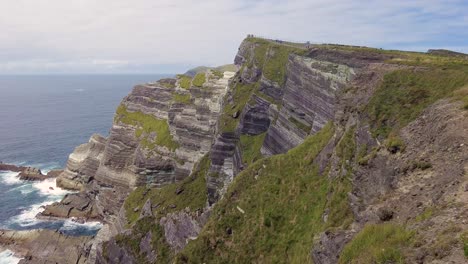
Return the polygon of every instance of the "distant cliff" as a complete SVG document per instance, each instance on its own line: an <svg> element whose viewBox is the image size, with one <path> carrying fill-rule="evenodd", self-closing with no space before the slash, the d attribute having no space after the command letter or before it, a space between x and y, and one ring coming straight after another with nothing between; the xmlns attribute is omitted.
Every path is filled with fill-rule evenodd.
<svg viewBox="0 0 468 264"><path fill-rule="evenodd" d="M97 218L108 223L85 257L92 263L300 263L304 262L325 263L461 263L465 261L464 248L468 247L468 224L461 220L467 217L468 155L468 59L439 52L423 53L392 51L341 45L308 45L248 37L241 44L235 60L237 72L223 72L216 69L200 69L192 74L136 86L117 109L113 125L107 138L96 135L70 155L65 171L59 176L58 183L64 187L82 191L46 208L45 214L51 216Z"/></svg>

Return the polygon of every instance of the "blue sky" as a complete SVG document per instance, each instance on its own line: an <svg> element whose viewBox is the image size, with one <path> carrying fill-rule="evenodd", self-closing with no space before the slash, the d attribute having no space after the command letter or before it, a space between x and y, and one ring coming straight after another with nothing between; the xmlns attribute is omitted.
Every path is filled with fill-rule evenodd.
<svg viewBox="0 0 468 264"><path fill-rule="evenodd" d="M30 0L0 1L0 74L21 73L45 74L50 73L169 73L182 72L193 66L204 65L214 66L232 62L240 42L248 33L293 41L309 41L317 43L333 43L362 45L382 48L424 51L430 48L444 48L468 53L468 0L415 0L411 1L395 0L391 1L307 0L284 1L272 0L206 0L202 1L182 0Z"/></svg>

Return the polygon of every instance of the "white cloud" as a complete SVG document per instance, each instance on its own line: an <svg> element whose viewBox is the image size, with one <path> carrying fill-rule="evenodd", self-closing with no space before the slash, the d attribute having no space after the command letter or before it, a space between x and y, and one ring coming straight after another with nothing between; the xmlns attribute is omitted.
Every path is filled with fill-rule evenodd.
<svg viewBox="0 0 468 264"><path fill-rule="evenodd" d="M217 0L194 1L190 0L98 0L0 0L0 73L25 70L32 71L63 71L78 72L105 71L138 65L138 69L144 69L144 65L179 65L183 67L190 65L213 65L230 63L233 59L240 41L249 33L284 39L302 41L344 43L392 48L433 47L449 46L466 53L468 34L467 6L462 1L422 0L406 1L402 0L380 1L315 0L280 1L276 0L243 0L239 1Z"/></svg>

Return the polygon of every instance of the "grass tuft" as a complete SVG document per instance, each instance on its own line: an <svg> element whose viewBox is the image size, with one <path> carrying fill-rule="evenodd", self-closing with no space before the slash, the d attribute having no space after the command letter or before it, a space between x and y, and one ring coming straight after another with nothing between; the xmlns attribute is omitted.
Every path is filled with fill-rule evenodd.
<svg viewBox="0 0 468 264"><path fill-rule="evenodd" d="M409 245L412 237L413 237L413 233L408 231L402 226L396 225L397 224L385 223L387 224L367 225L344 247L338 262L342 264L347 263L404 263L404 257L402 253L402 249Z"/></svg>
<svg viewBox="0 0 468 264"><path fill-rule="evenodd" d="M180 87L184 89L189 89L191 87L192 79L190 76L184 75L179 75L177 76L178 78Z"/></svg>
<svg viewBox="0 0 468 264"><path fill-rule="evenodd" d="M173 98L174 101L178 103L189 104L191 103L191 95L189 94L184 94L174 93Z"/></svg>
<svg viewBox="0 0 468 264"><path fill-rule="evenodd" d="M203 85L206 81L206 74L204 73L200 73L196 74L192 82L193 85L198 87L202 87Z"/></svg>

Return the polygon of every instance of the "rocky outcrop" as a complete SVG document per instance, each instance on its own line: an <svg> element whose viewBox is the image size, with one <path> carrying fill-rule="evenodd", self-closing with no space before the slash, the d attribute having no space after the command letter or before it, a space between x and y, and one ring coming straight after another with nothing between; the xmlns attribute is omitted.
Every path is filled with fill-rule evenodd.
<svg viewBox="0 0 468 264"><path fill-rule="evenodd" d="M61 202L57 202L50 205L46 206L44 211L40 215L41 218L71 218L69 217L77 218L85 220L92 220L101 219L97 208L95 204L95 197L91 194L82 192L82 193L73 194L69 194L64 197Z"/></svg>
<svg viewBox="0 0 468 264"><path fill-rule="evenodd" d="M85 185L93 179L101 161L106 143L106 139L100 135L95 134L90 139L88 143L78 146L69 157L65 170L57 179L57 186L67 189L74 190L83 190Z"/></svg>
<svg viewBox="0 0 468 264"><path fill-rule="evenodd" d="M55 178L63 172L62 170L52 170L47 173L48 174L43 174L41 170L37 168L32 167L18 166L11 164L0 163L0 171L8 171L19 172L18 176L21 180L32 181L41 181L50 178Z"/></svg>
<svg viewBox="0 0 468 264"><path fill-rule="evenodd" d="M2 230L4 231L0 231L0 246L11 250L23 258L18 262L22 264L43 263L47 263L82 264L87 263L87 258L89 251L89 247L88 243L91 239L91 237L80 237L66 236L54 231L46 230L14 231Z"/></svg>

